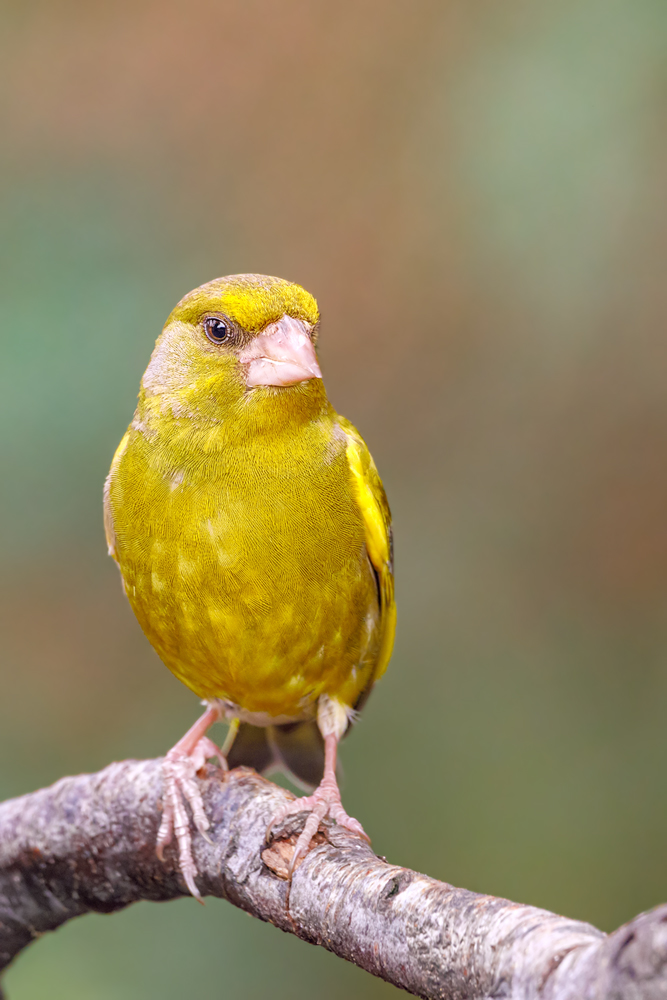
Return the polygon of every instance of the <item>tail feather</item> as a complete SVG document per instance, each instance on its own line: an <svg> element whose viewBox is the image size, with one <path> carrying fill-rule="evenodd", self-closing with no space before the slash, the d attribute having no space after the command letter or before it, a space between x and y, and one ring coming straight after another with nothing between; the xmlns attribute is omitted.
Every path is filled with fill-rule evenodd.
<svg viewBox="0 0 667 1000"><path fill-rule="evenodd" d="M232 742L231 747L225 746L225 752L228 765L230 769L244 765L254 768L258 773L262 773L271 767L274 761L274 753L267 737L267 730L244 723L240 723Z"/></svg>
<svg viewBox="0 0 667 1000"><path fill-rule="evenodd" d="M315 788L322 779L324 771L324 741L315 720L271 727L269 737L276 751L277 765L287 772L297 783L308 789Z"/></svg>
<svg viewBox="0 0 667 1000"><path fill-rule="evenodd" d="M280 769L299 787L309 790L316 787L322 779L324 768L324 743L316 722L312 720L276 726L257 727L241 721L230 747L225 747L228 766L232 768L243 765L252 767L259 773L265 774Z"/></svg>

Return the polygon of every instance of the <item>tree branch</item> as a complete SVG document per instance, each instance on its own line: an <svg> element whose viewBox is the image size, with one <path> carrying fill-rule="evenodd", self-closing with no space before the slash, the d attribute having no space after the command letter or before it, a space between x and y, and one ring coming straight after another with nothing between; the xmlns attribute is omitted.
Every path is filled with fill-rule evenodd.
<svg viewBox="0 0 667 1000"><path fill-rule="evenodd" d="M384 861L365 843L331 824L295 872L289 896L285 875L296 837L293 820L267 850L264 839L268 822L289 793L242 767L224 777L211 774L202 781L207 815L212 819L211 844L196 835L194 849L202 894L222 897L253 915L323 947L417 996L453 1000L509 997L524 1000L651 1000L667 997L667 904L641 916L608 936L589 925L534 908L462 890ZM160 813L160 760L116 762L97 774L64 778L52 787L0 804L0 970L39 935L89 911L109 913L139 900L167 900L187 895L171 846L162 865L153 852Z"/></svg>

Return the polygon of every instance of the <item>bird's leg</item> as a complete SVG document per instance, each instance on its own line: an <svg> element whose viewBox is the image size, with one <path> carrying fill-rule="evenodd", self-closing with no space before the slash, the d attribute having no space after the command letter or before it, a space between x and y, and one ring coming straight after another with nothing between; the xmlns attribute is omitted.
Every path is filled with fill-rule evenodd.
<svg viewBox="0 0 667 1000"><path fill-rule="evenodd" d="M227 763L221 751L205 734L212 724L220 719L220 708L214 702L174 747L166 754L162 767L164 787L162 819L156 842L156 853L162 861L164 849L171 841L174 833L178 844L180 868L189 890L198 899L202 899L195 883L197 869L192 855L190 821L185 804L189 803L195 827L208 840L209 821L205 813L201 794L195 777L208 758L217 757L223 770L227 770Z"/></svg>
<svg viewBox="0 0 667 1000"><path fill-rule="evenodd" d="M347 726L347 713L344 706L327 696L321 696L318 708L318 724L324 738L325 750L324 774L319 786L312 795L297 798L283 806L273 818L267 830L267 839L273 827L289 816L304 812L310 813L303 829L297 840L289 869L290 879L299 859L307 853L311 841L318 829L321 821L329 817L339 825L364 838L370 843L370 839L359 822L348 815L342 806L336 775L337 745Z"/></svg>

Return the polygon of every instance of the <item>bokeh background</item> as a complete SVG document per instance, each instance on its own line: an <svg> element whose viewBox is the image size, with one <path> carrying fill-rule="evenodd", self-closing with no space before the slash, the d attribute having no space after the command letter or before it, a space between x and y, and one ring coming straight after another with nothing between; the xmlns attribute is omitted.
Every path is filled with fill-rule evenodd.
<svg viewBox="0 0 667 1000"><path fill-rule="evenodd" d="M383 474L395 516L399 626L394 660L343 751L346 806L362 819L379 854L453 883L545 907L610 929L667 898L667 345L666 61L667 5L660 0L300 0L124 0L114 3L16 1L1 7L0 420L2 530L0 582L0 797L22 794L72 772L99 769L113 759L159 755L181 735L200 711L196 699L161 666L133 619L102 538L101 488L113 451L132 415L139 379L167 313L188 289L221 274L257 270L298 280L317 296L324 316L320 352L331 399L363 431ZM389 997L393 988L218 901L184 901L76 921L27 950L6 976L10 1000L168 1000L191 995L288 998Z"/></svg>

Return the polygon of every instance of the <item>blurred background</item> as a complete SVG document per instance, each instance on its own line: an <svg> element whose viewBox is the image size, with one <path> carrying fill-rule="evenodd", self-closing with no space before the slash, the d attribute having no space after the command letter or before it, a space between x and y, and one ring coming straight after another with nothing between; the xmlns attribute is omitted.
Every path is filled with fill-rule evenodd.
<svg viewBox="0 0 667 1000"><path fill-rule="evenodd" d="M363 432L383 475L395 517L399 624L394 660L343 750L346 807L363 821L379 854L457 885L545 907L610 929L667 898L667 319L666 76L667 8L663 0L337 0L139 0L103 3L6 1L2 4L0 199L0 439L2 526L0 584L0 797L13 796L116 759L160 755L199 714L198 701L159 663L131 614L104 543L100 492L114 449L132 415L139 380L161 326L175 302L192 287L222 274L254 270L295 279L317 295L323 315L321 358L331 399ZM168 1000L190 995L287 998L388 997L394 988L219 901L184 901L77 920L28 949L6 976L10 1000Z"/></svg>

